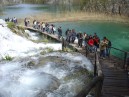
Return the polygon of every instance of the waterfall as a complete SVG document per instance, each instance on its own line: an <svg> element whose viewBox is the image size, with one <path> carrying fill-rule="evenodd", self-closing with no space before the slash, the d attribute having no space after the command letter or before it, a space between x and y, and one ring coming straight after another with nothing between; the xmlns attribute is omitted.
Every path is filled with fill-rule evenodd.
<svg viewBox="0 0 129 97"><path fill-rule="evenodd" d="M1 56L3 56L7 54L10 56L14 57L15 59L11 61L0 61L0 97L73 97L82 90L84 89L83 85L84 86L88 84L93 75L93 66L89 60L81 54L73 52L74 53L62 52L57 52L49 53L41 55L40 52L44 50L44 48L48 47L52 48L56 51L57 50L61 50L61 44L59 43L51 43L47 44L43 43L34 43L25 38L22 37L17 35L10 30L7 26L6 22L5 21L0 19L0 52ZM33 38L33 34L31 34L32 36ZM20 58L15 58L18 57Z"/></svg>
<svg viewBox="0 0 129 97"><path fill-rule="evenodd" d="M0 29L0 45L1 43L0 48L1 48L0 51L1 56L3 57L8 55L12 57L18 57L20 54L20 56L24 56L33 55L47 47L50 47L55 50L61 50L61 44L59 43L54 43L56 44L50 43L47 44L43 43L33 43L33 42L26 39L22 37L17 35L14 33L8 28L6 23L4 22L6 21L0 20L0 25L1 23L0 27L1 31Z"/></svg>

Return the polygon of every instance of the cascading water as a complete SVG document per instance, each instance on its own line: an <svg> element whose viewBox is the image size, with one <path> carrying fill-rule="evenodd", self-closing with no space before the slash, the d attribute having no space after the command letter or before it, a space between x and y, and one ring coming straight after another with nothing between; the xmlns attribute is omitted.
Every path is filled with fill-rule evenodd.
<svg viewBox="0 0 129 97"><path fill-rule="evenodd" d="M48 44L34 43L33 42L26 39L15 34L8 28L7 29L7 24L4 22L6 21L0 20L0 24L3 24L1 25L0 26L0 46L1 50L0 48L0 53L2 57L8 55L12 57L26 56L27 54L27 56L32 55L34 55L41 50L47 47L50 47L54 49L55 50L61 50L61 44L56 43L52 44L53 43L49 44L51 43Z"/></svg>
<svg viewBox="0 0 129 97"><path fill-rule="evenodd" d="M1 63L0 66L0 81L0 94L1 96L0 97L74 97L77 93L83 89L83 86L87 85L88 81L90 78L89 73L92 72L93 67L92 66L90 62L83 56L77 53L72 53L74 54L69 53L65 53L55 52L56 53L52 53L45 55L39 56L23 59L19 61L14 61L7 63Z"/></svg>
<svg viewBox="0 0 129 97"><path fill-rule="evenodd" d="M0 97L73 97L83 89L85 85L87 85L90 80L92 77L93 67L90 61L82 55L77 53L68 53L54 52L43 55L39 54L42 47L42 51L45 47L53 47L54 50L60 50L61 46L61 44L46 44L46 45L42 43L38 44L32 42L13 33L6 27L6 23L4 23L1 19L0 22L1 23L3 22L4 27L3 28L0 24L0 42L1 46L0 53L3 57L5 54L9 54L9 55L14 57L14 60L10 61L1 61L0 64ZM18 57L20 58L15 58Z"/></svg>

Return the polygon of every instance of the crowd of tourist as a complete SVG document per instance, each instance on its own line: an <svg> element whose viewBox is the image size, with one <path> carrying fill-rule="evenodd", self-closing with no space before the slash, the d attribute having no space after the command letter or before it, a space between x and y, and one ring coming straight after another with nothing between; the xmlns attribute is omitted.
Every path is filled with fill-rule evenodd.
<svg viewBox="0 0 129 97"><path fill-rule="evenodd" d="M85 47L87 46L89 51L91 52L95 52L96 50L100 50L100 57L104 59L107 56L109 56L109 50L111 46L112 45L110 40L108 38L104 37L103 38L101 41L100 39L96 33L93 34L95 35L88 35L85 31L84 33L80 32L78 33L74 30L76 29L67 29L65 33L66 41L69 43L75 43L75 40L78 40L78 47ZM61 39L62 35L63 31L62 33L62 29L61 27L55 28L57 27L53 24L46 23L42 22L37 22L39 21L35 20L33 21L33 25L32 25L34 29L37 29L41 31L46 32L50 34L57 34L59 39ZM25 18L24 23L26 27L30 25L29 19L28 21L27 18Z"/></svg>
<svg viewBox="0 0 129 97"><path fill-rule="evenodd" d="M77 33L76 33L74 29L71 30L67 29L66 32L66 41L69 43L74 43L74 42L77 37L78 43L78 47L86 47L87 45L87 49L91 52L94 52L99 49L100 51L100 57L104 59L106 56L109 56L109 52L111 45L112 45L110 39L109 41L106 37L102 37L104 38L100 41L100 39L96 33L93 34L95 35L88 35L86 32L82 33L81 32Z"/></svg>
<svg viewBox="0 0 129 97"><path fill-rule="evenodd" d="M78 33L74 30L76 29L67 29L65 32L66 41L69 43L75 43L75 40L77 40L78 47L87 47L87 49L91 52L95 52L96 50L100 50L100 58L101 58L105 59L107 55L108 57L110 52L110 47L112 46L111 42L107 37L103 37L103 38L101 41L99 37L95 32L94 35L89 35L88 33L84 32L85 33L79 32ZM63 32L61 27L55 28L57 27L53 24L51 24L43 22L39 22L36 20L34 20L33 23L33 25L32 25L34 29L37 29L43 32L46 32L50 34L57 34L59 39L61 39L62 38L62 34ZM9 17L4 20L7 22L12 22L16 24L18 23L17 19L16 17L10 18ZM30 19L29 21L26 17L24 20L24 25L27 27L31 26L30 25ZM127 65L126 63L125 68L126 70L129 66L129 58L127 58L127 63L126 61ZM3 24L2 26L4 27Z"/></svg>
<svg viewBox="0 0 129 97"><path fill-rule="evenodd" d="M6 20L4 21L9 22L13 22L15 24L19 23L18 22L16 17L10 18L9 17L4 19Z"/></svg>

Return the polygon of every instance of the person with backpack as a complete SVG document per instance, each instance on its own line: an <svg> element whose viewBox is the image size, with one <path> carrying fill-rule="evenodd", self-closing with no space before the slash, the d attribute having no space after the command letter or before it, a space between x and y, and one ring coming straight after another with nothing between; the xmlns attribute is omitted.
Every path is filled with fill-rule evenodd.
<svg viewBox="0 0 129 97"><path fill-rule="evenodd" d="M100 43L100 57L104 59L105 59L106 55L106 48L108 44L107 39L105 36L102 41Z"/></svg>
<svg viewBox="0 0 129 97"><path fill-rule="evenodd" d="M75 43L74 42L76 38L76 33L74 29L72 29L71 38L71 43Z"/></svg>
<svg viewBox="0 0 129 97"><path fill-rule="evenodd" d="M107 57L108 55L108 58L110 54L110 50L112 45L111 41L108 39L106 39L107 41L106 54Z"/></svg>

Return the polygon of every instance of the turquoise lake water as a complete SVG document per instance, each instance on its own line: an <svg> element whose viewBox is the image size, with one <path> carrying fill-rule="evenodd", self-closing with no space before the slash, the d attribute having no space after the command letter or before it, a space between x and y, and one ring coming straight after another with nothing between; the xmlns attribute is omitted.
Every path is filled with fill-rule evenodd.
<svg viewBox="0 0 129 97"><path fill-rule="evenodd" d="M57 28L58 26L62 26L63 31L64 33L67 28L71 29L75 29L77 33L78 32L83 32L81 33L85 32L90 35L93 35L94 33L98 33L96 34L100 37L101 41L104 36L105 36L112 42L112 46L119 49L127 51L129 51L129 24L117 23L113 22L97 21L80 21L76 22L70 22L56 23ZM120 52L121 51L112 50L112 54L115 55L122 57L124 57L124 53Z"/></svg>

